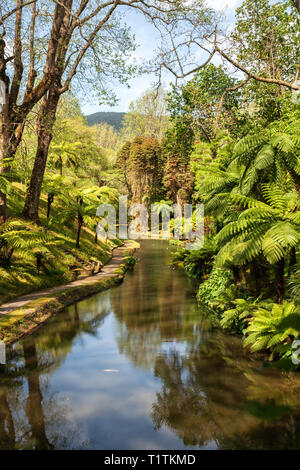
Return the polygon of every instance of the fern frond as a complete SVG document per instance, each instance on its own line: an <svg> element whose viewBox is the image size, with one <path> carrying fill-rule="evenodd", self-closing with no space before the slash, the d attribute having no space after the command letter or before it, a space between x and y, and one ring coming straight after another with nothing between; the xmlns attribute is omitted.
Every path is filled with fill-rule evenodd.
<svg viewBox="0 0 300 470"><path fill-rule="evenodd" d="M258 147L265 142L265 137L261 134L249 134L240 140L234 147L233 151L235 155L241 155L247 153L254 150Z"/></svg>

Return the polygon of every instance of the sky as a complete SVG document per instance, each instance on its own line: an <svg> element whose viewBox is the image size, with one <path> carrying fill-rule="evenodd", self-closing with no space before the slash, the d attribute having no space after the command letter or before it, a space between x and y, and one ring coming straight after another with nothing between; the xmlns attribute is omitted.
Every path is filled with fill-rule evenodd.
<svg viewBox="0 0 300 470"><path fill-rule="evenodd" d="M155 83L155 76L148 75L144 75L130 80L130 88L119 84L115 83L114 89L119 100L117 105L113 107L106 105L98 105L95 100L91 100L87 97L80 97L80 103L83 114L88 115L100 111L106 111L127 112L130 103L139 97ZM159 37L154 27L147 22L141 14L131 11L126 17L126 22L131 28L136 37L136 41L138 45L137 49L134 53L134 58L138 61L143 61L143 58L150 58L159 42ZM229 25L234 22L234 9L241 4L242 0L207 0L207 5L216 9L223 11L226 16L226 20ZM172 79L169 75L168 82ZM165 81L164 85L169 85Z"/></svg>

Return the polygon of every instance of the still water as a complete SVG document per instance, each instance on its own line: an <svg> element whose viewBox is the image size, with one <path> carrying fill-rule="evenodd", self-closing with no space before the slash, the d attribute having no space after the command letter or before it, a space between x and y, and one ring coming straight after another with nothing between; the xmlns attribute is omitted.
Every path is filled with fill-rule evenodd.
<svg viewBox="0 0 300 470"><path fill-rule="evenodd" d="M0 370L0 449L272 449L300 449L300 374L284 373L264 367L261 360L246 354L239 339L211 329L207 320L203 321L195 300L192 287L185 273L169 268L170 250L167 242L155 241L144 241L137 255L138 263L133 273L128 273L122 285L76 304L54 317L36 333L13 346L8 353L8 363Z"/></svg>

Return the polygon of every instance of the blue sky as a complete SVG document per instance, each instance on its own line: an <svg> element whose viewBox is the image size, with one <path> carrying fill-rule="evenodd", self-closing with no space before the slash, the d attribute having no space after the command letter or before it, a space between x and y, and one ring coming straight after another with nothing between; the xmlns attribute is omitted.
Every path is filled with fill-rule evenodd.
<svg viewBox="0 0 300 470"><path fill-rule="evenodd" d="M120 102L114 107L104 105L100 105L94 102L92 103L87 100L81 100L81 106L83 113L87 115L99 111L128 111L129 103L142 95L155 81L155 77L150 75L145 75L131 80L129 89L125 86L120 85L116 82L115 91ZM159 40L158 32L145 20L142 15L132 10L126 14L126 23L130 26L136 37L138 47L133 56L141 62L145 56L148 60L152 56ZM227 20L229 24L234 22L234 10L243 0L207 0L207 4L212 7L225 12ZM171 77L165 79L169 82Z"/></svg>

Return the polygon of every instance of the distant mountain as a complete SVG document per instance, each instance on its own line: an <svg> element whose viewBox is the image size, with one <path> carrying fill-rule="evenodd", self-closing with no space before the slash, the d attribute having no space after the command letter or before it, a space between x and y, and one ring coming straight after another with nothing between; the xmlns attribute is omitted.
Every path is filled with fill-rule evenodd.
<svg viewBox="0 0 300 470"><path fill-rule="evenodd" d="M90 115L86 116L89 127L90 126L101 123L106 123L112 126L117 130L120 130L121 126L121 123L126 113L122 112L97 112Z"/></svg>

